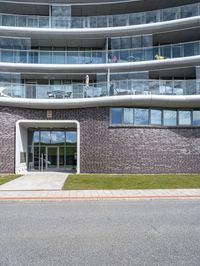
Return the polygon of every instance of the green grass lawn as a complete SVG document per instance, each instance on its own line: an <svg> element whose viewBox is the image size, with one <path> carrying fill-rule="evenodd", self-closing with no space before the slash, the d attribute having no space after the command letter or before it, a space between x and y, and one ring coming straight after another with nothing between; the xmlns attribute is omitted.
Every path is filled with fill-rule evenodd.
<svg viewBox="0 0 200 266"><path fill-rule="evenodd" d="M63 190L78 190L113 189L168 189L189 188L200 188L200 175L140 175L117 175L95 174L82 174L80 175L71 175L70 174L63 187Z"/></svg>
<svg viewBox="0 0 200 266"><path fill-rule="evenodd" d="M20 176L21 175L3 175L5 176L0 176L0 185L1 185L8 182L13 180Z"/></svg>

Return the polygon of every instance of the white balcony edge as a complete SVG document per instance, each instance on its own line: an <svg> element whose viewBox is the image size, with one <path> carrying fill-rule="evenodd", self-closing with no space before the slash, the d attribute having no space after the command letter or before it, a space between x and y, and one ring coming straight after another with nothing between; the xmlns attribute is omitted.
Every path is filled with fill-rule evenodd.
<svg viewBox="0 0 200 266"><path fill-rule="evenodd" d="M48 109L73 109L77 108L100 107L127 106L138 107L143 107L166 108L200 108L200 95L177 96L171 95L127 95L123 96L111 96L91 98L77 99L36 99L14 98L3 98L5 97L0 98L0 106L5 106L23 108Z"/></svg>
<svg viewBox="0 0 200 266"><path fill-rule="evenodd" d="M129 34L139 34L156 33L160 32L169 31L173 29L177 30L187 28L194 26L200 26L200 16L191 17L187 18L161 22L145 24L126 26L115 27L95 28L81 28L77 29L69 28L70 29L62 28L38 28L24 27L20 27L0 26L0 33L7 36L11 35L12 36L21 36L21 37L25 36L34 37L57 38L61 38L65 36L70 37L76 38L85 37L100 37L119 36L123 36Z"/></svg>

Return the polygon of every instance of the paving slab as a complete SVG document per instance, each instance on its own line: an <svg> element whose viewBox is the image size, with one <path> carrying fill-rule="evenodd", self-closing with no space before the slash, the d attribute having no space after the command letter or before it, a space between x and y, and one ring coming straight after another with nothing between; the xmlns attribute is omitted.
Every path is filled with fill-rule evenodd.
<svg viewBox="0 0 200 266"><path fill-rule="evenodd" d="M29 172L23 176L16 179L0 186L0 191L25 191L46 190L44 191L53 190L61 190L65 181L68 176L68 173L64 172Z"/></svg>
<svg viewBox="0 0 200 266"><path fill-rule="evenodd" d="M48 201L48 200L52 201L75 200L113 200L147 200L172 199L200 200L200 189L181 189L145 190L65 190L67 191L59 190L32 190L23 190L19 191L15 190L8 190L0 190L0 201L25 201L29 200L36 201L34 200L44 201Z"/></svg>

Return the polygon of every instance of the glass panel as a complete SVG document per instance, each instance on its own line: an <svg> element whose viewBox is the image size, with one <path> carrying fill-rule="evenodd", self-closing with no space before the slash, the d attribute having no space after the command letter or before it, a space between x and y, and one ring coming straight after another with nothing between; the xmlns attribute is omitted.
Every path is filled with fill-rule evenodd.
<svg viewBox="0 0 200 266"><path fill-rule="evenodd" d="M153 110L152 108L151 113L151 124L154 125L161 125L162 123L162 111L160 110Z"/></svg>
<svg viewBox="0 0 200 266"><path fill-rule="evenodd" d="M177 124L177 112L174 110L175 111L171 110L164 110L163 113L163 124L166 126L176 126Z"/></svg>
<svg viewBox="0 0 200 266"><path fill-rule="evenodd" d="M14 55L12 49L11 51L7 50L2 50L1 53L1 61L4 62L12 62L10 63L14 62Z"/></svg>
<svg viewBox="0 0 200 266"><path fill-rule="evenodd" d="M33 140L34 144L39 144L40 139L39 135L39 131L34 131L33 136Z"/></svg>
<svg viewBox="0 0 200 266"><path fill-rule="evenodd" d="M123 109L121 108L112 108L111 111L111 123L114 124L122 124L122 117Z"/></svg>
<svg viewBox="0 0 200 266"><path fill-rule="evenodd" d="M15 16L7 15L2 15L2 26L15 26Z"/></svg>
<svg viewBox="0 0 200 266"><path fill-rule="evenodd" d="M40 51L40 63L43 64L51 64L52 62L51 57L52 53L48 51Z"/></svg>
<svg viewBox="0 0 200 266"><path fill-rule="evenodd" d="M65 159L64 161L65 157L65 148L63 147L59 147L59 168L64 168L65 164Z"/></svg>
<svg viewBox="0 0 200 266"><path fill-rule="evenodd" d="M148 125L149 123L149 110L147 109L135 109L134 124L137 125Z"/></svg>
<svg viewBox="0 0 200 266"><path fill-rule="evenodd" d="M133 124L133 109L131 108L124 108L124 124Z"/></svg>
<svg viewBox="0 0 200 266"><path fill-rule="evenodd" d="M191 111L179 111L179 125L191 125Z"/></svg>
<svg viewBox="0 0 200 266"><path fill-rule="evenodd" d="M65 64L65 52L53 52L53 64Z"/></svg>
<svg viewBox="0 0 200 266"><path fill-rule="evenodd" d="M40 168L40 160L39 151L39 147L34 147L34 168L35 170L39 170Z"/></svg>
<svg viewBox="0 0 200 266"><path fill-rule="evenodd" d="M198 126L200 126L200 111L193 111L193 125Z"/></svg>
<svg viewBox="0 0 200 266"><path fill-rule="evenodd" d="M184 54L185 58L187 56L193 56L194 54L194 47L195 49L194 43L185 43L184 46Z"/></svg>
<svg viewBox="0 0 200 266"><path fill-rule="evenodd" d="M48 168L57 168L58 166L57 161L58 163L58 147L48 147Z"/></svg>
<svg viewBox="0 0 200 266"><path fill-rule="evenodd" d="M65 132L63 131L52 131L51 134L51 144L55 144L64 145L65 141Z"/></svg>
<svg viewBox="0 0 200 266"><path fill-rule="evenodd" d="M72 144L73 142L73 144L77 143L77 132L69 131L67 131L66 134L66 143L68 144Z"/></svg>
<svg viewBox="0 0 200 266"><path fill-rule="evenodd" d="M50 131L41 131L40 136L40 140L41 144L50 144Z"/></svg>
<svg viewBox="0 0 200 266"><path fill-rule="evenodd" d="M77 155L77 151L76 146L67 146L66 149L66 166L72 166L74 169L76 165Z"/></svg>

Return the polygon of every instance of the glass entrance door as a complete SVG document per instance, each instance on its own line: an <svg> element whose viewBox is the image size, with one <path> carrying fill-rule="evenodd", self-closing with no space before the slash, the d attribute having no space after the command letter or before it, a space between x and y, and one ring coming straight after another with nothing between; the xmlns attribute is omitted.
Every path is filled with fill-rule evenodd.
<svg viewBox="0 0 200 266"><path fill-rule="evenodd" d="M58 147L55 147L47 146L47 157L46 166L47 170L49 169L58 168L59 166L59 151Z"/></svg>

